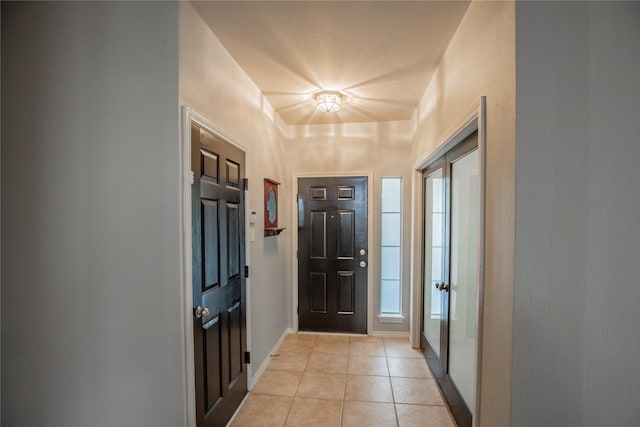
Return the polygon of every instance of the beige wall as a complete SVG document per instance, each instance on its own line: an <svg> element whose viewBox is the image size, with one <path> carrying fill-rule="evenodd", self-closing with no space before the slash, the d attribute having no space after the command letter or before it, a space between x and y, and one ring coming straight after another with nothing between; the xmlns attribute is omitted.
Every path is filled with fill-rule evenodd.
<svg viewBox="0 0 640 427"><path fill-rule="evenodd" d="M516 247L514 300L512 421L515 426L640 426L638 401L640 346L638 322L640 262L640 167L639 77L640 2L517 2L517 148Z"/></svg>
<svg viewBox="0 0 640 427"><path fill-rule="evenodd" d="M184 401L184 307L181 296L178 134L178 5L167 2L2 2L2 192L2 426L143 426L172 427L184 425L188 409Z"/></svg>
<svg viewBox="0 0 640 427"><path fill-rule="evenodd" d="M262 234L263 214L263 178L267 177L281 182L280 193L285 196L290 193L285 169L285 154L278 122L272 108L255 85L228 53L188 2L180 2L180 47L179 102L211 121L226 137L247 149L247 173L250 179L249 184L248 207L257 212L255 242L249 244L249 265L254 273L250 279L248 288L250 308L251 346L254 371L263 362L285 329L291 325L290 242L286 230L281 236L265 238ZM279 203L279 221L285 228L289 226L289 197L281 197Z"/></svg>
<svg viewBox="0 0 640 427"><path fill-rule="evenodd" d="M387 122L322 125L304 125L287 127L286 150L286 158L290 174L346 174L354 172L373 172L373 199L369 202L370 219L373 223L373 241L369 242L370 254L369 260L373 299L369 314L373 314L373 324L369 333L386 331L397 332L409 332L409 254L410 230L408 226L403 229L403 310L405 318L402 323L378 323L380 282L380 197L382 176L403 176L403 185L404 223L409 224L410 217L411 137L413 126L410 121L392 121Z"/></svg>
<svg viewBox="0 0 640 427"><path fill-rule="evenodd" d="M486 96L487 113L486 138L486 219L484 311L481 400L480 425L494 427L510 425L510 407L513 286L514 277L515 141L515 15L513 2L472 2L457 32L453 38L415 114L416 132L413 140L412 161L417 162L425 159L450 137L474 108L481 96Z"/></svg>

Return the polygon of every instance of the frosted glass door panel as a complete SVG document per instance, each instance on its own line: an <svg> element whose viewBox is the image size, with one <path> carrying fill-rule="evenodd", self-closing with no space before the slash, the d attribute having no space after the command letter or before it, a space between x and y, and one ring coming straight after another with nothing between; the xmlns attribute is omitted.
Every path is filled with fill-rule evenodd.
<svg viewBox="0 0 640 427"><path fill-rule="evenodd" d="M452 164L451 181L451 237L449 333L449 374L470 410L474 414L474 393L478 282L479 199L478 160L478 151L474 150Z"/></svg>
<svg viewBox="0 0 640 427"><path fill-rule="evenodd" d="M442 318L441 307L441 292L435 288L435 283L443 281L443 260L444 236L443 224L444 220L444 210L443 171L440 169L425 179L425 193L424 198L425 202L424 251L425 256L424 263L424 282L423 329L422 333L438 357L440 357L441 323Z"/></svg>

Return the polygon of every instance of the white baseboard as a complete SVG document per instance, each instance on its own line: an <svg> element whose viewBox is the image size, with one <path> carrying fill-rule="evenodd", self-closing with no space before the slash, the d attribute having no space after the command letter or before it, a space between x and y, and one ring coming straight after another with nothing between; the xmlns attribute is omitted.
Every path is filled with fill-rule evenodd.
<svg viewBox="0 0 640 427"><path fill-rule="evenodd" d="M367 336L381 337L394 338L409 338L409 332L385 331L373 331L367 334L344 333L336 332L326 332L304 331L298 331L297 333L301 335L309 334L316 335L344 336L360 337ZM295 331L290 330L291 332L295 333Z"/></svg>
<svg viewBox="0 0 640 427"><path fill-rule="evenodd" d="M316 335L321 336L319 335L336 336L347 336L360 337L367 336L367 334L345 333L347 332L326 332L306 331L298 331L297 333L300 335Z"/></svg>
<svg viewBox="0 0 640 427"><path fill-rule="evenodd" d="M269 353L269 355L262 363L259 368L255 371L254 375L247 380L247 387L250 392L253 387L257 382L262 374L266 369L270 361L270 355L274 353L280 346L288 334L294 332L292 328L287 328L283 333L275 345ZM227 426L230 426L238 413L246 401L250 393L247 393L234 414L227 424Z"/></svg>
<svg viewBox="0 0 640 427"><path fill-rule="evenodd" d="M285 339L287 335L294 332L292 328L288 328L283 331L281 336L272 349L266 359L262 362L260 366L255 372L252 377L248 379L248 391L252 390L253 386L256 384L263 373L266 369L270 361L270 355L275 353L281 345Z"/></svg>

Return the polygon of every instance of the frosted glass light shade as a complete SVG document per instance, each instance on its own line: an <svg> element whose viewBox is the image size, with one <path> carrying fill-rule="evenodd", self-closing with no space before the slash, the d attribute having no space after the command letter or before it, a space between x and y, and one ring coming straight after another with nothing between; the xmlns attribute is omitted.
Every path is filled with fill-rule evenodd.
<svg viewBox="0 0 640 427"><path fill-rule="evenodd" d="M342 99L341 95L335 92L321 92L315 96L316 106L319 110L326 112L334 112L340 109L342 103Z"/></svg>

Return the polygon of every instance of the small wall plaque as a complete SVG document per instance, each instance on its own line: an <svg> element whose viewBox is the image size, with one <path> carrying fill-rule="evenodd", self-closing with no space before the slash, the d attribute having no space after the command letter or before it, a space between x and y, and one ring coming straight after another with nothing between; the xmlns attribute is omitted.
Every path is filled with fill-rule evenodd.
<svg viewBox="0 0 640 427"><path fill-rule="evenodd" d="M285 228L278 227L278 190L279 182L266 178L264 180L264 205L265 203L264 212L264 236L278 236Z"/></svg>

